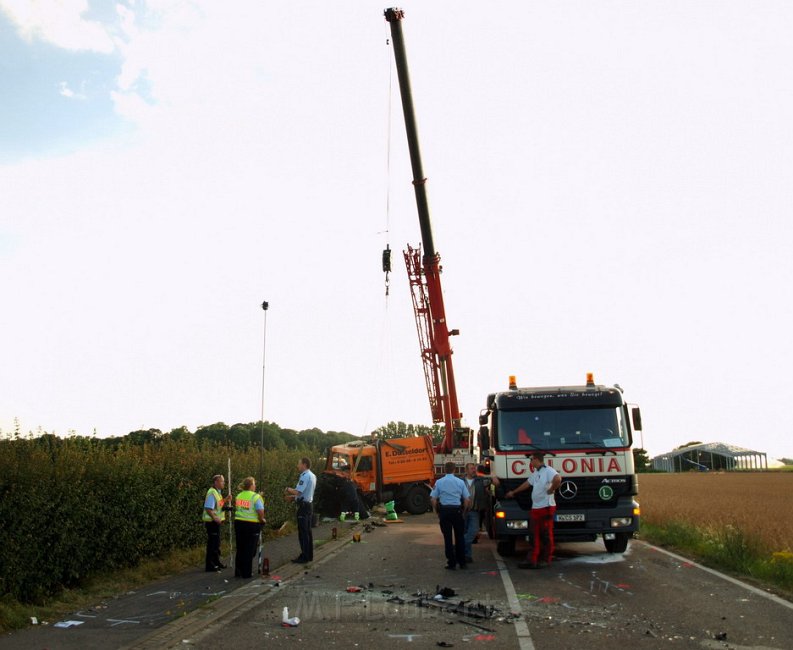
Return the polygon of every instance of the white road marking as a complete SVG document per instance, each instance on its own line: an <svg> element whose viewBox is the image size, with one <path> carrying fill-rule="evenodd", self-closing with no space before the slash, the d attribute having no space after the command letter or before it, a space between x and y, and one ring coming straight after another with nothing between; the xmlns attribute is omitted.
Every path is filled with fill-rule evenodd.
<svg viewBox="0 0 793 650"><path fill-rule="evenodd" d="M633 543L640 543L650 548L669 556L683 563L685 563L740 587L756 595L763 597L789 609L793 610L793 603L727 575L669 551L643 541L633 540Z"/></svg>
<svg viewBox="0 0 793 650"><path fill-rule="evenodd" d="M513 584L506 565L501 559L493 547L492 552L497 564L498 568L504 587L511 612L516 613L522 613L523 611L519 601ZM535 650L528 626L525 619L521 618L514 621L514 627L517 637L520 650Z"/></svg>
<svg viewBox="0 0 793 650"><path fill-rule="evenodd" d="M140 624L140 621L135 620L123 619L114 619L108 618L107 621L112 623L111 628L121 624Z"/></svg>

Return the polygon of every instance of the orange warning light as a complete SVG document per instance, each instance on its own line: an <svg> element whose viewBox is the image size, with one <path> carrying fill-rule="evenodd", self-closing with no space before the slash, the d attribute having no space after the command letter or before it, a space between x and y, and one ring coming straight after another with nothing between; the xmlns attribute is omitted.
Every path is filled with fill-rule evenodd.
<svg viewBox="0 0 793 650"><path fill-rule="evenodd" d="M516 376L514 375L510 375L509 378L509 389L512 390L517 390L517 385Z"/></svg>

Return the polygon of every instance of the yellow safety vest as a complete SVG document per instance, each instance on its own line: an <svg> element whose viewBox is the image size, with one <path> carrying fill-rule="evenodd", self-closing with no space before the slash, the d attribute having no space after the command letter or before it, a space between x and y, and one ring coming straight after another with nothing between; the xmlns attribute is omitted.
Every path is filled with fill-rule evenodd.
<svg viewBox="0 0 793 650"><path fill-rule="evenodd" d="M243 491L236 496L235 503L235 518L239 521L259 522L259 518L255 506L257 502L263 502L262 496L252 491Z"/></svg>
<svg viewBox="0 0 793 650"><path fill-rule="evenodd" d="M224 519L223 510L222 510L224 502L223 498L219 491L212 487L207 490L207 498L211 495L213 495L215 499L215 505L214 512L217 517L222 520ZM202 521L207 522L215 521L206 510L204 507L202 514Z"/></svg>

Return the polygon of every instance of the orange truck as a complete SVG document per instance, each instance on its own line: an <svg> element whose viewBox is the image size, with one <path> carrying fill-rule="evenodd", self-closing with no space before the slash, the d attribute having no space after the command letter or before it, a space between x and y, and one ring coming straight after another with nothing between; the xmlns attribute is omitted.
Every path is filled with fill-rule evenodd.
<svg viewBox="0 0 793 650"><path fill-rule="evenodd" d="M335 516L342 512L362 512L378 503L395 501L397 512L406 511L412 514L422 514L430 509L430 491L435 478L434 458L435 453L430 435L417 437L354 442L334 446L329 451L324 471L319 476L317 500L320 511L324 514Z"/></svg>

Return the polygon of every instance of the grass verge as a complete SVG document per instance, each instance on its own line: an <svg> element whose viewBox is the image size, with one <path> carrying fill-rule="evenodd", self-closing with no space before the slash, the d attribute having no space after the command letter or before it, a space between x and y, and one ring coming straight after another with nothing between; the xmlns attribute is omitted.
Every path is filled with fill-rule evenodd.
<svg viewBox="0 0 793 650"><path fill-rule="evenodd" d="M0 634L27 627L31 624L31 617L36 617L40 623L54 621L69 613L95 604L99 601L114 597L141 586L178 573L190 567L203 566L205 547L201 546L196 548L175 551L160 559L145 560L135 567L95 576L86 580L80 587L63 590L57 595L35 604L22 603L7 594L0 598ZM277 529L266 529L265 539L271 539L290 534L296 529L294 522L289 521ZM224 541L222 548L222 556L228 556L228 544Z"/></svg>
<svg viewBox="0 0 793 650"><path fill-rule="evenodd" d="M163 558L142 561L138 566L92 577L76 588L63 590L57 595L35 604L22 603L7 594L0 599L0 632L5 632L26 627L31 624L31 617L36 617L40 623L53 621L70 612L95 604L99 601L113 597L167 576L175 574L189 567L203 563L204 547L175 551Z"/></svg>
<svg viewBox="0 0 793 650"><path fill-rule="evenodd" d="M28 627L31 623L31 617L35 616L40 623L54 621L61 618L64 614L95 605L99 601L105 600L152 582L181 572L204 562L204 546L173 552L162 558L142 561L138 566L92 577L86 580L84 584L74 589L65 589L55 596L34 604L22 603L7 594L0 599L0 632L8 632Z"/></svg>
<svg viewBox="0 0 793 650"><path fill-rule="evenodd" d="M789 598L793 595L793 554L788 549L770 553L762 548L760 544L738 528L730 525L717 528L698 528L684 522L670 521L660 525L642 521L641 538L655 544L692 556L704 565L775 587Z"/></svg>

